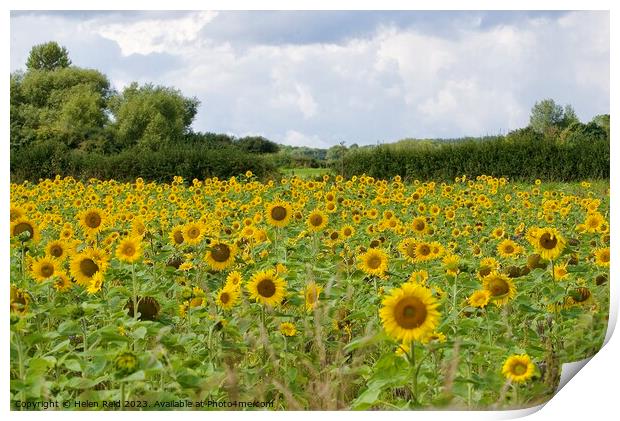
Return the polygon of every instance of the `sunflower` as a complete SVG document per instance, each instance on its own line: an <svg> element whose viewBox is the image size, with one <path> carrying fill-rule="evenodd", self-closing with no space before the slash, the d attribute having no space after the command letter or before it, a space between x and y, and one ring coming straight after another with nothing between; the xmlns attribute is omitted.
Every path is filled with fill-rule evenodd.
<svg viewBox="0 0 620 421"><path fill-rule="evenodd" d="M510 239L505 239L498 244L497 249L499 255L504 258L514 258L518 256L522 251L522 247Z"/></svg>
<svg viewBox="0 0 620 421"><path fill-rule="evenodd" d="M429 277L428 271L424 270L420 270L418 271L414 271L410 276L407 282L414 284L425 286Z"/></svg>
<svg viewBox="0 0 620 421"><path fill-rule="evenodd" d="M107 262L101 258L100 250L92 249L87 249L73 256L70 266L70 271L72 276L77 282L79 284L83 286L88 286L94 275L100 271L104 271Z"/></svg>
<svg viewBox="0 0 620 421"><path fill-rule="evenodd" d="M62 292L69 290L73 285L73 284L70 279L65 273L61 272L60 272L55 275L56 279L54 282L53 286L57 291Z"/></svg>
<svg viewBox="0 0 620 421"><path fill-rule="evenodd" d="M530 357L526 353L521 355L513 355L508 358L503 365L502 372L505 377L512 382L518 383L522 383L532 378L535 373L535 366Z"/></svg>
<svg viewBox="0 0 620 421"><path fill-rule="evenodd" d="M340 232L341 236L346 239L350 238L355 234L355 230L353 226L349 225L345 225L341 228Z"/></svg>
<svg viewBox="0 0 620 421"><path fill-rule="evenodd" d="M283 279L278 277L274 270L267 270L266 271L256 272L251 278L247 285L248 293L249 291L251 297L257 301L268 306L274 306L281 303L286 293L286 283Z"/></svg>
<svg viewBox="0 0 620 421"><path fill-rule="evenodd" d="M119 260L129 263L133 263L140 259L142 255L142 243L140 237L136 236L124 238L118 245L116 249L116 255Z"/></svg>
<svg viewBox="0 0 620 421"><path fill-rule="evenodd" d="M61 240L55 240L49 242L46 246L45 250L46 254L51 257L60 261L63 261L67 256L71 254L71 247L65 242Z"/></svg>
<svg viewBox="0 0 620 421"><path fill-rule="evenodd" d="M38 282L42 282L51 278L59 272L60 268L60 264L56 259L47 257L42 257L33 261L31 269L31 272L33 276Z"/></svg>
<svg viewBox="0 0 620 421"><path fill-rule="evenodd" d="M491 292L484 289L476 291L468 298L468 302L470 306L474 307L483 308L489 303L491 296Z"/></svg>
<svg viewBox="0 0 620 421"><path fill-rule="evenodd" d="M416 263L416 256L415 252L416 248L416 240L410 237L402 240L398 245L398 249L402 255L408 262L412 263Z"/></svg>
<svg viewBox="0 0 620 421"><path fill-rule="evenodd" d="M220 271L224 270L234 263L236 251L236 247L234 244L230 245L224 242L218 241L214 241L209 245L209 249L205 256L205 260L213 270Z"/></svg>
<svg viewBox="0 0 620 421"><path fill-rule="evenodd" d="M477 273L478 279L482 279L488 275L494 270L499 269L499 262L495 258L491 257L486 257L481 259Z"/></svg>
<svg viewBox="0 0 620 421"><path fill-rule="evenodd" d="M91 295L96 293L100 291L102 287L104 279L103 274L102 272L98 271L92 277L88 285L87 289L87 293Z"/></svg>
<svg viewBox="0 0 620 421"><path fill-rule="evenodd" d="M458 255L452 254L444 257L442 261L443 264L447 274L453 276L457 275L459 272L459 262L460 260Z"/></svg>
<svg viewBox="0 0 620 421"><path fill-rule="evenodd" d="M602 215L599 212L589 213L584 222L585 230L590 233L598 232L600 228L605 221Z"/></svg>
<svg viewBox="0 0 620 421"><path fill-rule="evenodd" d="M383 277L388 268L388 257L386 253L379 249L375 248L371 248L358 258L359 261L358 266L362 271L368 275L375 275L381 277Z"/></svg>
<svg viewBox="0 0 620 421"><path fill-rule="evenodd" d="M184 226L182 233L183 238L185 243L189 245L196 245L201 242L205 234L205 228L203 224L199 222L190 222Z"/></svg>
<svg viewBox="0 0 620 421"><path fill-rule="evenodd" d="M26 212L22 207L11 205L10 208L10 222L16 221L17 220L25 216Z"/></svg>
<svg viewBox="0 0 620 421"><path fill-rule="evenodd" d="M552 260L560 256L566 244L565 239L560 235L556 229L552 228L543 228L537 230L536 248L540 255L543 259Z"/></svg>
<svg viewBox="0 0 620 421"><path fill-rule="evenodd" d="M496 271L490 272L490 274L483 278L483 288L489 292L492 300L496 306L500 307L513 299L516 294L516 289L511 279L507 276Z"/></svg>
<svg viewBox="0 0 620 421"><path fill-rule="evenodd" d="M312 311L316 306L319 300L319 296L323 290L321 286L312 281L306 287L304 291L305 305L307 311Z"/></svg>
<svg viewBox="0 0 620 421"><path fill-rule="evenodd" d="M102 210L97 208L91 208L79 214L79 223L82 227L87 236L93 236L102 231L104 225L105 219L104 214Z"/></svg>
<svg viewBox="0 0 620 421"><path fill-rule="evenodd" d="M240 290L237 288L229 288L225 287L219 290L216 294L216 298L215 302L217 306L227 310L231 309L237 302L239 295Z"/></svg>
<svg viewBox="0 0 620 421"><path fill-rule="evenodd" d="M184 243L184 237L183 232L184 230L182 225L175 225L171 230L169 234L169 239L171 244L175 246L179 246Z"/></svg>
<svg viewBox="0 0 620 421"><path fill-rule="evenodd" d="M240 272L236 271L233 271L228 274L226 278L226 282L224 288L232 289L240 289L240 288L242 281L242 276Z"/></svg>
<svg viewBox="0 0 620 421"><path fill-rule="evenodd" d="M16 237L23 233L27 233L24 238L24 241L31 241L37 242L40 238L38 226L31 220L23 217L17 219L10 224L11 237Z"/></svg>
<svg viewBox="0 0 620 421"><path fill-rule="evenodd" d="M284 322L280 324L279 329L281 334L285 336L290 337L295 336L297 332L295 325L289 322Z"/></svg>
<svg viewBox="0 0 620 421"><path fill-rule="evenodd" d="M309 215L306 222L308 227L309 231L314 232L318 232L322 230L328 223L329 219L327 215L323 212L315 208Z"/></svg>
<svg viewBox="0 0 620 421"><path fill-rule="evenodd" d="M10 311L15 313L22 314L27 312L31 298L30 294L24 290L16 287L15 285L11 285L10 290Z"/></svg>
<svg viewBox="0 0 620 421"><path fill-rule="evenodd" d="M384 328L387 334L397 340L405 342L410 342L414 340L419 340L429 333L434 331L439 322L440 314L437 310L438 302L432 295L431 291L423 286L408 284L404 284L402 287L394 289L382 302L383 306L380 311L380 317Z"/></svg>
<svg viewBox="0 0 620 421"><path fill-rule="evenodd" d="M425 217L417 217L415 218L414 218L411 224L412 229L414 233L421 235L421 234L425 234L428 230L428 225Z"/></svg>
<svg viewBox="0 0 620 421"><path fill-rule="evenodd" d="M438 255L434 253L433 247L431 244L424 242L420 242L415 245L415 259L417 263L427 261L432 259ZM439 249L438 252L439 254Z"/></svg>
<svg viewBox="0 0 620 421"><path fill-rule="evenodd" d="M561 280L566 279L569 275L568 269L567 271L568 262L564 262L566 263L560 265L560 264L554 266L554 276L555 280Z"/></svg>
<svg viewBox="0 0 620 421"><path fill-rule="evenodd" d="M433 342L441 343L445 343L446 341L446 336L442 332L436 331L432 331L423 336L420 340L421 343L426 344Z"/></svg>
<svg viewBox="0 0 620 421"><path fill-rule="evenodd" d="M594 252L595 258L595 262L598 266L609 267L610 263L610 251L609 247L605 247L607 248L600 248L595 250Z"/></svg>
<svg viewBox="0 0 620 421"><path fill-rule="evenodd" d="M267 221L272 225L276 227L280 228L284 227L289 224L292 214L292 208L290 204L286 202L282 201L277 201L272 203L271 203L266 206L266 213Z"/></svg>

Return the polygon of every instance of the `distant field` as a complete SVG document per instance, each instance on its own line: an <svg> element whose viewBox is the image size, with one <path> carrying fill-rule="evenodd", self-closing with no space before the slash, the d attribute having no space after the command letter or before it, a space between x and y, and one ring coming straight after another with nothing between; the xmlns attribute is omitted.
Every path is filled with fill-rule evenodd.
<svg viewBox="0 0 620 421"><path fill-rule="evenodd" d="M319 176L326 174L331 174L331 170L327 168L283 168L279 170L285 175L288 176L296 175L303 178L309 178Z"/></svg>

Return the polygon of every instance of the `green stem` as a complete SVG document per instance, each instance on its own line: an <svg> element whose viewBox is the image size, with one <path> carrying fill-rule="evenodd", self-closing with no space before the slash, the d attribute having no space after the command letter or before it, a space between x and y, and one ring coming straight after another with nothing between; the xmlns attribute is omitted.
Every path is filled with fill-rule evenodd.
<svg viewBox="0 0 620 421"><path fill-rule="evenodd" d="M133 312L133 316L135 322L139 316L137 316L138 310L137 295L136 286L135 269L135 265L136 264L132 263L132 290Z"/></svg>
<svg viewBox="0 0 620 421"><path fill-rule="evenodd" d="M125 392L125 383L123 382L121 382L120 389L121 411L123 411L125 410L125 398L124 400Z"/></svg>

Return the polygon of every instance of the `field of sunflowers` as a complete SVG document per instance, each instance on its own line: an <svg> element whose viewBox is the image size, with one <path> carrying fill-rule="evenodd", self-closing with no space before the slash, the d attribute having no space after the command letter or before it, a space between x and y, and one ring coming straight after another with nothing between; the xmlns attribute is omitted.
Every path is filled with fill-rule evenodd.
<svg viewBox="0 0 620 421"><path fill-rule="evenodd" d="M515 184L503 178L462 176L450 183L374 179L365 175L348 179L327 175L314 179L290 178L262 183L249 173L228 179L184 180L179 177L167 184L60 178L11 185L11 291L10 398L14 409L231 409L501 409L533 406L552 398L563 363L590 357L603 345L609 310L609 182Z"/></svg>

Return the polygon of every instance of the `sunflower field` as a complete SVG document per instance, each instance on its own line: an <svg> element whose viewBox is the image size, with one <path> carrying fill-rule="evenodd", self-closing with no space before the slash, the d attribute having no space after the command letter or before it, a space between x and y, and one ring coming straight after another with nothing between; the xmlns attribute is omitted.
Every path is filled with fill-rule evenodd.
<svg viewBox="0 0 620 421"><path fill-rule="evenodd" d="M111 409L115 410L198 409L337 410L362 409L504 409L534 406L552 398L564 364L591 356L602 347L609 311L609 181L522 184L488 176L460 177L449 183L376 179L363 175L347 179L326 175L312 180L293 177L263 183L249 172L239 177L187 181L178 176L170 183L61 178L11 184L11 290L10 397L13 409Z"/></svg>

